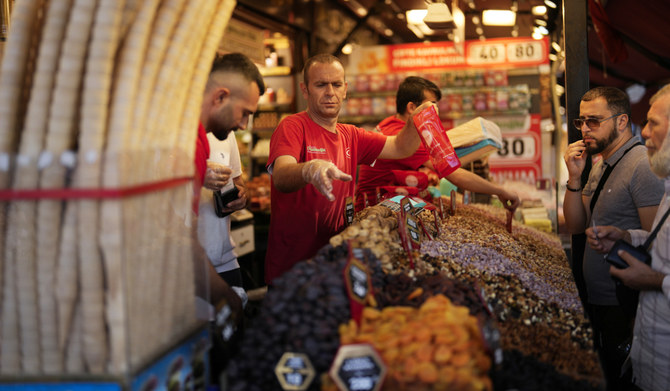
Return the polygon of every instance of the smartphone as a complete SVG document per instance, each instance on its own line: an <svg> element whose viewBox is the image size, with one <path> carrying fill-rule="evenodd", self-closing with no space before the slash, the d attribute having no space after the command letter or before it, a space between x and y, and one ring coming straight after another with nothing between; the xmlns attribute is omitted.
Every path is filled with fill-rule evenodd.
<svg viewBox="0 0 670 391"><path fill-rule="evenodd" d="M215 212L218 217L222 218L232 213L232 211L223 212L223 210L227 204L239 198L239 191L237 187L233 187L233 188L223 193L219 191L213 191L213 199Z"/></svg>
<svg viewBox="0 0 670 391"><path fill-rule="evenodd" d="M641 246L635 247L623 240L617 240L605 258L607 262L616 267L622 269L626 269L629 265L616 253L620 250L624 250L630 254L638 260L647 264L648 266L651 262L651 257L649 253Z"/></svg>

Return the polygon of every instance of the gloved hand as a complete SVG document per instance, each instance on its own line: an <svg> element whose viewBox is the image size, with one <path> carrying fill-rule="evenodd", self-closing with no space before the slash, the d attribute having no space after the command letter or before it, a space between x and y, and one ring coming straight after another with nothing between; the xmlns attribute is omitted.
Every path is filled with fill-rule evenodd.
<svg viewBox="0 0 670 391"><path fill-rule="evenodd" d="M335 197L332 193L333 186L331 181L334 179L345 181L351 181L352 177L338 169L334 163L319 159L314 159L305 163L302 168L302 176L304 181L311 184L321 193L331 201L335 201Z"/></svg>

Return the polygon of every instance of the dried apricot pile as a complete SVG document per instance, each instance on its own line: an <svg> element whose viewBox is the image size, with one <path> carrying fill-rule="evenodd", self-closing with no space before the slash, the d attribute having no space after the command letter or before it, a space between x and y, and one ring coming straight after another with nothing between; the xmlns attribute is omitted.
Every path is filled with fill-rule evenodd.
<svg viewBox="0 0 670 391"><path fill-rule="evenodd" d="M492 390L492 385L487 373L492 363L485 349L477 319L469 314L468 308L455 305L444 295L436 295L428 298L419 308L397 306L389 307L379 310L369 307L364 309L360 327L353 320L340 326L340 344L368 343L375 347L387 366L388 373L384 385L383 390Z"/></svg>

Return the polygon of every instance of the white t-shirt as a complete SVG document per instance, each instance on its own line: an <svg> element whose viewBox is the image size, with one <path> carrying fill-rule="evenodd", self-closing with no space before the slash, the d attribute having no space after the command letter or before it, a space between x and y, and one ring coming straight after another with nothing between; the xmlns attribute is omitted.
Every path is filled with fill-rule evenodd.
<svg viewBox="0 0 670 391"><path fill-rule="evenodd" d="M218 274L239 268L237 257L234 251L235 245L230 235L230 215L223 218L216 216L213 203L213 191L203 187L201 191L199 208L198 229L198 238ZM239 152L234 132L230 132L226 140L220 141L211 133L206 133L210 147L210 155L208 160L225 165L232 169L231 179L241 176L242 170ZM220 191L224 192L231 189L234 185L232 180Z"/></svg>

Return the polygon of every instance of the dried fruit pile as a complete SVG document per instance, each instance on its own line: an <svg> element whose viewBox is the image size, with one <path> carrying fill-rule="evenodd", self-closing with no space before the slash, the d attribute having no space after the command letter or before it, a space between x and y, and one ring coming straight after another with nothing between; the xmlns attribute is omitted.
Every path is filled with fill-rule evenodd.
<svg viewBox="0 0 670 391"><path fill-rule="evenodd" d="M327 374L338 345L337 325L341 325L341 343L371 342L380 352L389 368L383 390L489 389L491 380L497 390L515 389L544 390L553 378L557 389L596 389L602 377L591 342L591 329L583 315L565 255L559 243L546 234L515 224L512 233L506 232L504 219L484 207L459 204L455 214L441 221L439 236L432 214L423 211L418 217L436 240L424 239L420 252L415 250L413 270L400 243L397 214L382 206L368 207L356 216L355 223L338 235L312 259L298 264L279 279L268 292L260 312L248 329L238 357L233 358L229 371L231 390L260 390L278 388L274 368L282 354L287 351L308 354L318 374L309 390L330 390L334 387ZM352 324L342 274L348 254L347 245L364 250L366 265L371 269L374 298L364 312L365 319L359 328ZM492 337L488 325L497 324L502 350L491 368L490 357L484 348L482 336ZM465 324L460 331L436 322L453 320L455 316ZM470 343L466 361L459 344ZM443 311L438 321L434 311ZM447 340L455 345L442 346Z"/></svg>
<svg viewBox="0 0 670 391"><path fill-rule="evenodd" d="M384 389L403 390L427 390L438 389L461 390L489 390L493 387L487 373L492 363L486 352L477 319L469 314L468 308L455 305L443 295L437 295L429 298L417 309L410 307L387 307L380 311L372 308L365 308L360 327L352 320L346 325L340 327L341 344L369 343L374 346L386 364L389 372L384 384Z"/></svg>

